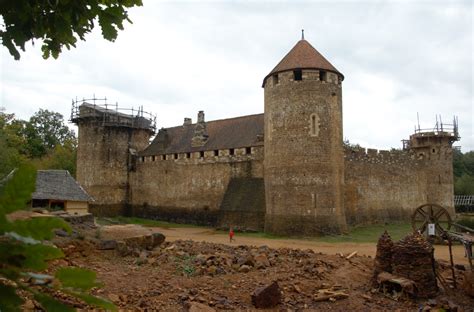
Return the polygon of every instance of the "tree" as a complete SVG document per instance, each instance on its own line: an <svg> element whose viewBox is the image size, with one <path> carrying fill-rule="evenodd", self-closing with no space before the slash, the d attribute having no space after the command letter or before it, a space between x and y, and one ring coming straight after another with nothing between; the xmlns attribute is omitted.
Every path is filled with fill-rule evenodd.
<svg viewBox="0 0 474 312"><path fill-rule="evenodd" d="M14 114L8 114L3 111L5 110L0 110L0 178L8 174L13 169L21 165L26 161L26 157L20 152L21 148L25 146L25 141L22 136L18 134L18 123L16 122Z"/></svg>
<svg viewBox="0 0 474 312"><path fill-rule="evenodd" d="M75 177L76 171L76 158L77 154L76 151L77 147L77 143L75 139L73 140L68 140L61 145L56 145L47 155L40 159L36 165L37 169L57 169L68 170L71 175Z"/></svg>
<svg viewBox="0 0 474 312"><path fill-rule="evenodd" d="M61 145L68 141L74 141L76 140L74 132L67 127L64 122L63 116L59 113L41 109L33 115L30 119L23 131L27 142L28 155L32 157L41 157L46 155L49 151L53 150L56 146Z"/></svg>
<svg viewBox="0 0 474 312"><path fill-rule="evenodd" d="M454 150L453 161L454 185L454 190L456 195L474 195L474 151L470 151L464 154L459 150Z"/></svg>
<svg viewBox="0 0 474 312"><path fill-rule="evenodd" d="M68 49L76 46L77 39L85 40L85 35L91 32L95 25L94 21L98 21L102 31L102 35L106 40L113 41L117 38L118 29L123 30L123 21L126 20L131 23L126 9L142 5L142 0L0 0L0 14L3 18L4 25L0 28L0 37L4 46L9 49L10 54L17 60L21 59L18 49L25 51L25 43L29 41L42 40L42 46L43 58L47 59L50 55L57 59L64 46Z"/></svg>
<svg viewBox="0 0 474 312"><path fill-rule="evenodd" d="M16 119L14 114L6 114L4 110L0 111L0 177L6 175L13 169L27 162L33 163L37 169L62 169L67 170L74 176L75 170L77 142L74 132L66 126L62 115L58 113L40 109L27 121Z"/></svg>

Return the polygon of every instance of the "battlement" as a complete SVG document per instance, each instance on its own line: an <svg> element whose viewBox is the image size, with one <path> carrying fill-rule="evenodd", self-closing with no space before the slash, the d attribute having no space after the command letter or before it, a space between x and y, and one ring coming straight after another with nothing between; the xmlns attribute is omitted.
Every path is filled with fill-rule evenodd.
<svg viewBox="0 0 474 312"><path fill-rule="evenodd" d="M252 147L236 148L227 149L211 150L180 153L149 155L143 155L139 156L138 161L141 163L150 163L166 161L172 161L182 163L196 164L199 163L228 163L255 160L263 160L263 146L256 146Z"/></svg>
<svg viewBox="0 0 474 312"><path fill-rule="evenodd" d="M368 148L360 147L354 147L344 146L344 159L347 161L355 161L371 163L384 164L396 164L413 163L417 161L422 161L427 158L424 154L416 155L413 151L407 150L380 150Z"/></svg>
<svg viewBox="0 0 474 312"><path fill-rule="evenodd" d="M295 69L295 70L279 72L273 74L267 78L265 83L265 87L277 87L281 85L286 85L292 83L298 83L302 81L318 81L322 83L334 84L339 86L341 86L342 78L341 76L333 72L325 70L307 69Z"/></svg>
<svg viewBox="0 0 474 312"><path fill-rule="evenodd" d="M102 99L92 98L93 99L72 100L71 116L70 121L77 124L83 122L95 122L103 126L116 127L123 127L148 130L153 133L156 131L156 116L150 113L143 111L143 106L136 109L123 108L118 106L118 103L114 104L107 103L107 98Z"/></svg>

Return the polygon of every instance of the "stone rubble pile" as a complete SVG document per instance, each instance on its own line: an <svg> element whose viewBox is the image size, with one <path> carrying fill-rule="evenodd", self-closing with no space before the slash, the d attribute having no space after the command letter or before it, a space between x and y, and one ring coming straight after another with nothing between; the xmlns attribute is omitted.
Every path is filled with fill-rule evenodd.
<svg viewBox="0 0 474 312"><path fill-rule="evenodd" d="M263 270L277 265L286 264L291 264L294 268L299 268L307 275L319 280L323 279L325 273L332 269L332 265L316 258L313 250L296 250L285 248L276 250L268 248L267 246L256 247L248 246L232 246L215 244L203 242L198 243L192 241L176 240L178 241L164 243L160 248L157 248L152 251L142 251L137 261L150 263L175 262L177 266L178 271L182 271L183 275L191 275L195 276L206 275L213 276L222 274L239 273L246 273L257 270Z"/></svg>
<svg viewBox="0 0 474 312"><path fill-rule="evenodd" d="M393 244L392 265L392 273L395 275L407 278L413 280L417 288L417 296L422 297L431 297L436 295L438 290L434 269L434 250L430 243L426 240L424 236L418 233L414 233L407 236L403 239Z"/></svg>
<svg viewBox="0 0 474 312"><path fill-rule="evenodd" d="M393 242L389 234L385 231L380 237L377 244L377 248L375 260L374 265L374 269L373 284L375 285L377 282L377 277L379 273L385 272L392 273L392 256Z"/></svg>

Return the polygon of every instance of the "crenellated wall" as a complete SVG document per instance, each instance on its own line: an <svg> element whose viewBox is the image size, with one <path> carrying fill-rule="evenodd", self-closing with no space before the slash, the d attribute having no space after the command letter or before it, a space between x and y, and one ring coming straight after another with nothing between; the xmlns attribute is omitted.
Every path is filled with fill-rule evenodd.
<svg viewBox="0 0 474 312"><path fill-rule="evenodd" d="M133 214L137 216L167 220L175 222L189 222L198 224L217 225L221 203L232 178L263 178L263 146L258 147L233 149L233 155L229 149L217 151L219 156L215 156L216 151L210 151L186 153L140 157L136 167L136 171L131 173L130 177L131 193L131 204L133 208Z"/></svg>
<svg viewBox="0 0 474 312"><path fill-rule="evenodd" d="M361 148L352 149L345 147L345 181L344 204L348 224L355 224L379 222L389 222L399 220L407 220L418 206L429 202L438 203L437 198L444 198L443 204L449 210L453 210L452 190L443 183L432 183L433 176L437 176L443 168L438 165L432 155L428 155L412 150L399 150L387 151ZM449 175L445 179L449 181Z"/></svg>

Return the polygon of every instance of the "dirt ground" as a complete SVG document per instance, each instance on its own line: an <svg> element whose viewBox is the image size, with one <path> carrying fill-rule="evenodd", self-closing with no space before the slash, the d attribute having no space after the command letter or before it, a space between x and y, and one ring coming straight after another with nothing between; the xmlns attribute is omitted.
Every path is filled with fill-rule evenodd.
<svg viewBox="0 0 474 312"><path fill-rule="evenodd" d="M103 288L93 289L93 294L112 301L121 311L257 311L250 296L259 288L267 286L274 282L278 284L281 301L272 311L438 311L473 311L474 301L462 292L451 290L450 272L446 261L440 261L438 268L446 283L435 298L412 298L399 291L377 289L372 282L375 248L374 244L331 244L291 239L270 239L236 236L236 242L229 243L227 235L206 228L151 228L134 225L115 225L81 230L81 240L69 237L57 237L54 242L66 253L64 259L54 261L47 273L52 274L58 266L77 266L91 269L97 272L98 279L103 283ZM125 255L116 250L98 250L98 241L125 240L130 237L149 235L156 232L166 235L166 241L152 250L138 249ZM456 269L457 283L462 282L464 272ZM76 307L85 310L93 308L77 301ZM358 254L347 260L346 255L358 250ZM463 257L457 256L456 261L461 262Z"/></svg>
<svg viewBox="0 0 474 312"><path fill-rule="evenodd" d="M127 225L122 225L106 226L102 227L101 232L104 238L115 239L127 236L144 235L148 233L159 232L165 235L167 241L184 240L192 240L198 242L206 242L231 245L263 246L267 246L271 248L285 248L308 249L330 255L335 255L341 253L346 255L356 251L360 255L375 257L376 249L376 244L372 243L328 243L299 239L272 239L253 237L241 236L236 232L235 242L229 243L228 235L222 233L210 228L170 228L146 227L131 224ZM459 264L468 265L463 246L456 244L453 248L453 257L454 263ZM447 246L441 245L435 245L435 257L449 262L449 250Z"/></svg>

